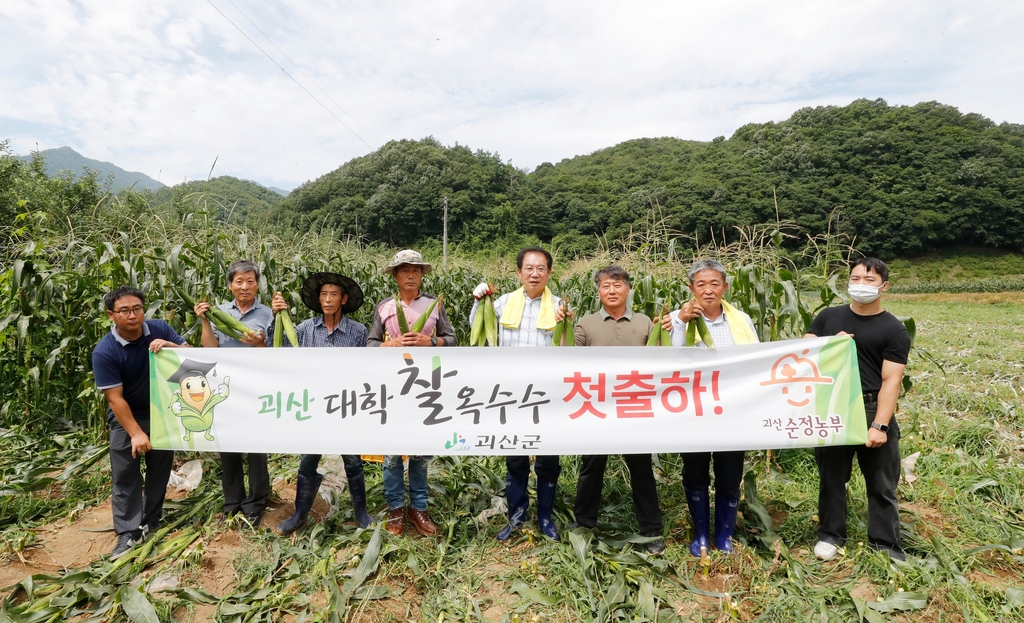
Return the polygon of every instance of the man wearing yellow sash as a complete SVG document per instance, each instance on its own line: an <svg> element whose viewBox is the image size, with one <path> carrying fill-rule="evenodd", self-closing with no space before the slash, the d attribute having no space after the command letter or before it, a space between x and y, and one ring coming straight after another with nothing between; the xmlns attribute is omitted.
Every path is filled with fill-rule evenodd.
<svg viewBox="0 0 1024 623"><path fill-rule="evenodd" d="M550 278L553 259L549 252L539 247L527 247L517 254L517 272L523 287L500 297L495 301L495 312L499 321L498 329L499 347L543 347L552 345L554 326L564 317L561 310L561 299L553 295L547 285ZM504 542L529 518L529 501L528 486L530 463L530 456L508 456L507 460L506 493L509 517L508 523L495 537ZM537 456L534 467L537 478L537 515L539 530L554 541L559 539L558 531L551 518L560 470L559 456ZM472 292L477 301L493 291L487 283L481 283ZM479 305L475 303L469 318L471 326Z"/></svg>
<svg viewBox="0 0 1024 623"><path fill-rule="evenodd" d="M694 297L663 321L663 326L672 330L672 346L683 346L688 323L700 316L704 317L715 347L722 347L759 342L750 317L722 299L728 288L726 268L719 261L704 259L693 262L689 271L689 288ZM745 455L743 451L713 452L715 480L715 547L729 555L733 550L732 537L734 533ZM710 549L710 509L709 490L712 453L708 452L682 453L683 465L683 482L693 528L693 539L690 545L690 554L700 557ZM707 347L698 340L697 347Z"/></svg>

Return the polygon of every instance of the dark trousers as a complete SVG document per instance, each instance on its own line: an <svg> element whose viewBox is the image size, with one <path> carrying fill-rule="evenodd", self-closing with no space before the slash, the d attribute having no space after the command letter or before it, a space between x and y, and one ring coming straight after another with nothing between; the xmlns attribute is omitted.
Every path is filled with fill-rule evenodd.
<svg viewBox="0 0 1024 623"><path fill-rule="evenodd" d="M868 504L868 543L877 549L884 549L902 556L898 502L896 492L900 474L899 427L894 417L889 423L888 441L879 448L869 448L865 445L820 447L814 449L820 477L818 510L819 520L818 539L842 547L847 539L847 503L846 486L851 477L853 456L856 456L865 481ZM869 423L874 420L877 403L865 403Z"/></svg>
<svg viewBox="0 0 1024 623"><path fill-rule="evenodd" d="M557 482L561 469L558 455L553 456L537 456L534 465L534 470L537 476L538 482ZM514 479L521 481L525 481L529 478L530 456L509 456L505 459L509 475Z"/></svg>
<svg viewBox="0 0 1024 623"><path fill-rule="evenodd" d="M641 534L646 536L654 533L661 534L663 526L656 484L653 473L651 454L636 454L623 456L629 468L634 507ZM577 523L582 526L592 528L596 525L602 490L605 470L608 456L583 456L581 466L574 512Z"/></svg>
<svg viewBox="0 0 1024 623"><path fill-rule="evenodd" d="M221 453L222 472L221 476L224 499L223 509L225 513L234 513L240 511L246 515L253 516L262 513L265 507L266 500L270 492L270 483L267 454L253 453ZM244 464L248 464L249 493L246 495Z"/></svg>
<svg viewBox="0 0 1024 623"><path fill-rule="evenodd" d="M112 511L115 534L136 533L144 524L154 528L160 523L167 484L173 464L174 452L166 450L151 450L145 454L132 459L131 438L119 423L115 420L110 423L109 441L112 482ZM149 434L149 420L136 420L143 431ZM144 459L146 467L144 480L140 469Z"/></svg>
<svg viewBox="0 0 1024 623"><path fill-rule="evenodd" d="M713 465L715 477L715 495L723 495L733 499L739 499L745 453L744 451L682 453L683 467L682 479L685 489L707 490L710 485L710 470L713 456Z"/></svg>
<svg viewBox="0 0 1024 623"><path fill-rule="evenodd" d="M300 459L300 463L298 473L306 477L311 478L315 477L317 469L322 455L318 454L303 454ZM342 455L346 473L346 478L350 478L359 476L363 474L363 462L360 455Z"/></svg>

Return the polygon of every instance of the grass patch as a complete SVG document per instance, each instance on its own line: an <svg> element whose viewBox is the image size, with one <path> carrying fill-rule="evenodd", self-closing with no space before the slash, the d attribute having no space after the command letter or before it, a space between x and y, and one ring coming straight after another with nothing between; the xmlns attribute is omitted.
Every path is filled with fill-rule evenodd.
<svg viewBox="0 0 1024 623"><path fill-rule="evenodd" d="M1024 254L1016 252L980 247L960 247L941 250L920 258L897 259L890 262L889 267L894 280L902 284L926 281L952 280L957 281L1000 278L1009 275L1024 275Z"/></svg>

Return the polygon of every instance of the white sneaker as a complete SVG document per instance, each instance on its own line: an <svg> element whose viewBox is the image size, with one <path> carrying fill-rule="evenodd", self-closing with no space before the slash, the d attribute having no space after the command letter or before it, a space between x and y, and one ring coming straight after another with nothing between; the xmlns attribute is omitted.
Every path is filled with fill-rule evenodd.
<svg viewBox="0 0 1024 623"><path fill-rule="evenodd" d="M823 541L819 541L814 548L814 553L817 559L824 561L830 561L834 559L838 552L838 548L836 545Z"/></svg>

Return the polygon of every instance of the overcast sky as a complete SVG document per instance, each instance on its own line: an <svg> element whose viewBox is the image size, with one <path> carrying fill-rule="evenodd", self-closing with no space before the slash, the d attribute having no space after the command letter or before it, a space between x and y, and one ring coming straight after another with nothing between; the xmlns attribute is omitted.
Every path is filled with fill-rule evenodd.
<svg viewBox="0 0 1024 623"><path fill-rule="evenodd" d="M84 155L143 172L168 184L205 177L219 155L214 175L231 175L290 190L394 139L427 137L493 152L522 169L591 152L632 138L662 136L704 140L731 133L745 123L783 120L804 106L845 105L857 98L883 98L893 105L935 100L1000 121L1024 123L1024 1L919 1L913 0L637 2L350 2L323 0L79 0L0 0L0 139L9 138L15 154L68 145Z"/></svg>

